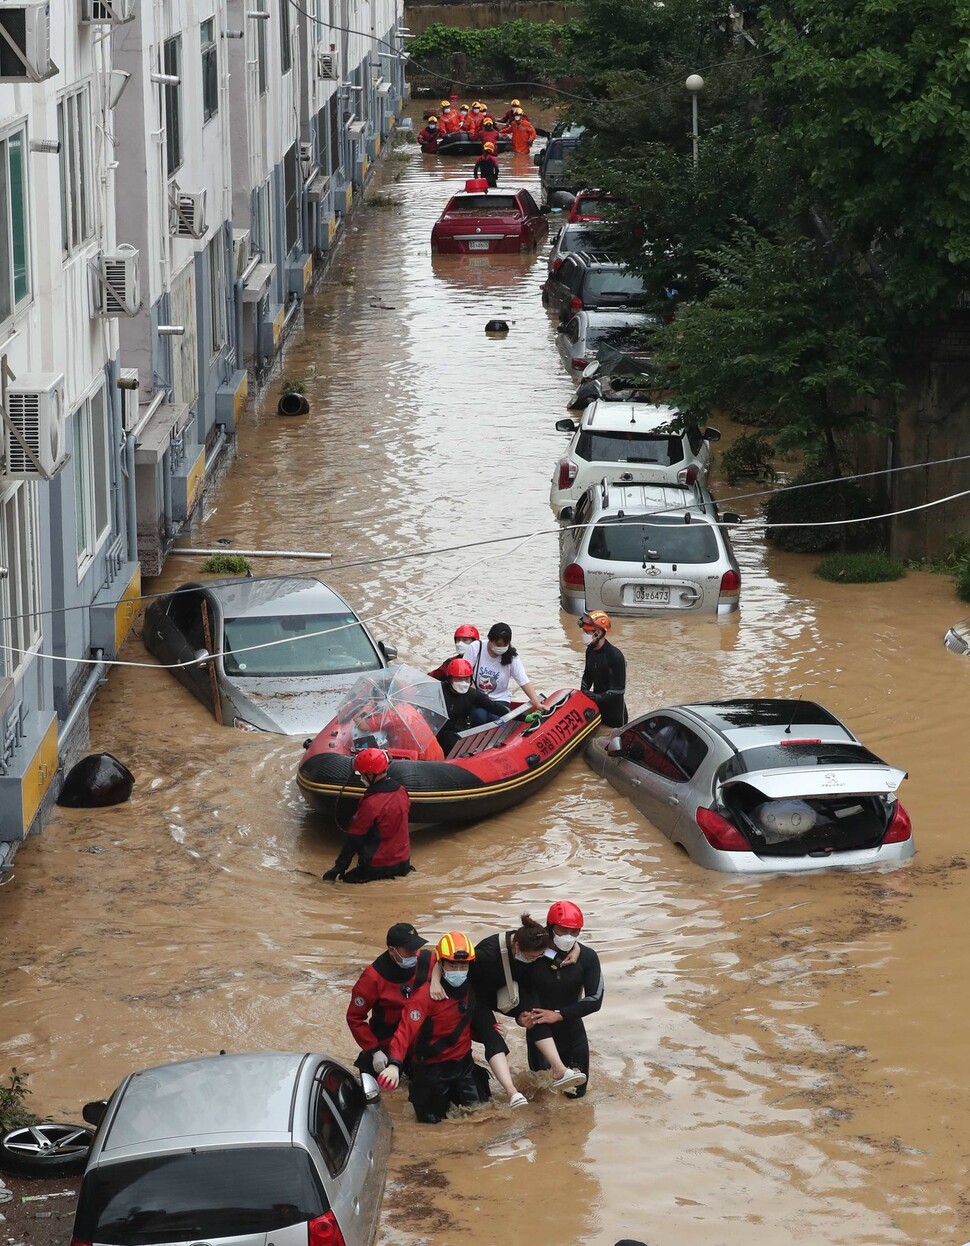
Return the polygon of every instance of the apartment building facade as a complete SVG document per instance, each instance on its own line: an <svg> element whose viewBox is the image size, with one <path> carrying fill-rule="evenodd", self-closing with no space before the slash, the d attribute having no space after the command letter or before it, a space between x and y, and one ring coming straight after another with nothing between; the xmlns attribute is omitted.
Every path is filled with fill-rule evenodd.
<svg viewBox="0 0 970 1246"><path fill-rule="evenodd" d="M270 365L313 280L338 242L349 212L406 101L398 0L0 0L0 580L0 873L28 832L41 826L67 766L84 746L88 704L123 643L138 610L142 575L158 574L172 542L199 504L206 484L246 409L250 383Z"/></svg>

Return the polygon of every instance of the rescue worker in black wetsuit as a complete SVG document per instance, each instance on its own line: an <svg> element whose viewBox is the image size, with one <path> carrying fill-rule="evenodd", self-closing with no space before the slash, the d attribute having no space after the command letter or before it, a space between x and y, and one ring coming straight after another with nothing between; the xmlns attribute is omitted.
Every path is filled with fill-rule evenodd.
<svg viewBox="0 0 970 1246"><path fill-rule="evenodd" d="M407 1001L428 981L435 962L435 952L425 947L427 940L420 936L412 924L402 922L391 926L387 932L386 949L360 976L354 986L346 1015L348 1026L361 1051L354 1064L361 1070L378 1076L388 1064L387 1050Z"/></svg>
<svg viewBox="0 0 970 1246"><path fill-rule="evenodd" d="M467 730L473 725L471 718L472 712L477 710L481 725L490 721L498 721L506 711L504 705L494 701L483 692L472 686L473 667L465 658L457 657L450 660L445 667L445 678L442 683L445 704L449 717L437 734L438 741L446 757L457 742L460 732Z"/></svg>
<svg viewBox="0 0 970 1246"><path fill-rule="evenodd" d="M603 1003L604 983L599 958L593 949L577 941L583 926L583 914L577 905L568 901L557 901L550 907L547 917L547 930L554 946L532 965L528 991L535 1002L531 1011L522 1014L520 1019L526 1026L530 1068L534 1070L552 1069L552 1087L566 1091L569 1098L581 1098L586 1092L589 1073L589 1047L583 1018L599 1010ZM553 1052L560 1066L566 1065L564 1074L557 1077L557 1066L553 1062Z"/></svg>
<svg viewBox="0 0 970 1246"><path fill-rule="evenodd" d="M495 155L496 149L496 143L494 139L490 139L483 144L483 152L474 165L473 174L475 178L484 179L490 189L498 187L499 165ZM484 129L481 133L485 133Z"/></svg>
<svg viewBox="0 0 970 1246"><path fill-rule="evenodd" d="M613 728L625 725L628 720L624 697L626 682L626 663L623 653L605 638L611 627L611 620L604 611L594 610L582 615L579 621L584 643L587 647L581 689L598 705L604 726Z"/></svg>
<svg viewBox="0 0 970 1246"><path fill-rule="evenodd" d="M464 933L454 931L442 936L435 949L441 971L442 990L440 999L432 999L430 981L414 993L403 1010L400 1022L389 1044L389 1064L377 1077L382 1089L393 1091L398 1086L402 1066L410 1060L409 1098L419 1122L435 1124L444 1119L451 1105L470 1106L488 1099L487 1074L483 1086L470 1052L476 1003L474 992L468 982L469 967L475 958L474 946Z"/></svg>

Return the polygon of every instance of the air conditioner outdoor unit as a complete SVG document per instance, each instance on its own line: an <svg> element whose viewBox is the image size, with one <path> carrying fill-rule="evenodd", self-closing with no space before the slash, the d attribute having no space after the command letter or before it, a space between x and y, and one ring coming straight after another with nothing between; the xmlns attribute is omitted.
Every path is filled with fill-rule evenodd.
<svg viewBox="0 0 970 1246"><path fill-rule="evenodd" d="M234 271L236 279L241 278L251 259L250 248L251 231L234 229L232 238Z"/></svg>
<svg viewBox="0 0 970 1246"><path fill-rule="evenodd" d="M199 239L204 237L207 229L206 218L206 190L196 192L173 191L171 201L171 232L178 237Z"/></svg>
<svg viewBox="0 0 970 1246"><path fill-rule="evenodd" d="M3 477L21 480L50 480L66 462L65 443L64 375L39 374L21 378L8 384L6 408L3 413Z"/></svg>
<svg viewBox="0 0 970 1246"><path fill-rule="evenodd" d="M0 7L0 82L40 82L56 74L59 68L50 59L50 5L48 0L34 0L34 3Z"/></svg>
<svg viewBox="0 0 970 1246"><path fill-rule="evenodd" d="M121 401L122 429L126 434L131 432L138 422L140 397L139 382L139 373L137 369L124 368L119 371L119 380L122 384L120 389Z"/></svg>
<svg viewBox="0 0 970 1246"><path fill-rule="evenodd" d="M338 63L337 54L327 49L320 48L317 53L317 65L318 75L321 79L338 80Z"/></svg>
<svg viewBox="0 0 970 1246"><path fill-rule="evenodd" d="M81 0L81 11L80 20L81 24L109 24L113 25L125 23L134 19L136 0Z"/></svg>
<svg viewBox="0 0 970 1246"><path fill-rule="evenodd" d="M95 262L98 288L97 313L100 317L136 316L141 306L139 272L139 251L129 244L120 244L114 252L101 254Z"/></svg>

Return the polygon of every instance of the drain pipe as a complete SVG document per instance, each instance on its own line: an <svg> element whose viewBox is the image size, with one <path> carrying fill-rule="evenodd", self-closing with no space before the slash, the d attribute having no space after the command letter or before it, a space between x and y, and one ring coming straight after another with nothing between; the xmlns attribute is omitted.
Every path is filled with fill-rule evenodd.
<svg viewBox="0 0 970 1246"><path fill-rule="evenodd" d="M69 736L81 714L93 698L98 687L107 677L109 667L107 662L103 661L105 651L101 648L93 650L93 655L97 662L84 684L77 698L58 732L60 740L66 740Z"/></svg>

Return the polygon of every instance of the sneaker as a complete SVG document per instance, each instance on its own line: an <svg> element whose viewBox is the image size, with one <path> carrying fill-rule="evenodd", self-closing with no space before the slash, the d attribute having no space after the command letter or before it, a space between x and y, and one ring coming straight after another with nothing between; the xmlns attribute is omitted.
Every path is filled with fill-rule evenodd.
<svg viewBox="0 0 970 1246"><path fill-rule="evenodd" d="M570 1087L584 1085L587 1079L585 1074L578 1070L574 1069L566 1069L564 1074L550 1083L552 1089L563 1090Z"/></svg>
<svg viewBox="0 0 970 1246"><path fill-rule="evenodd" d="M512 1109L527 1106L528 1102L527 1098L521 1092L517 1092L510 1098L509 1105Z"/></svg>

